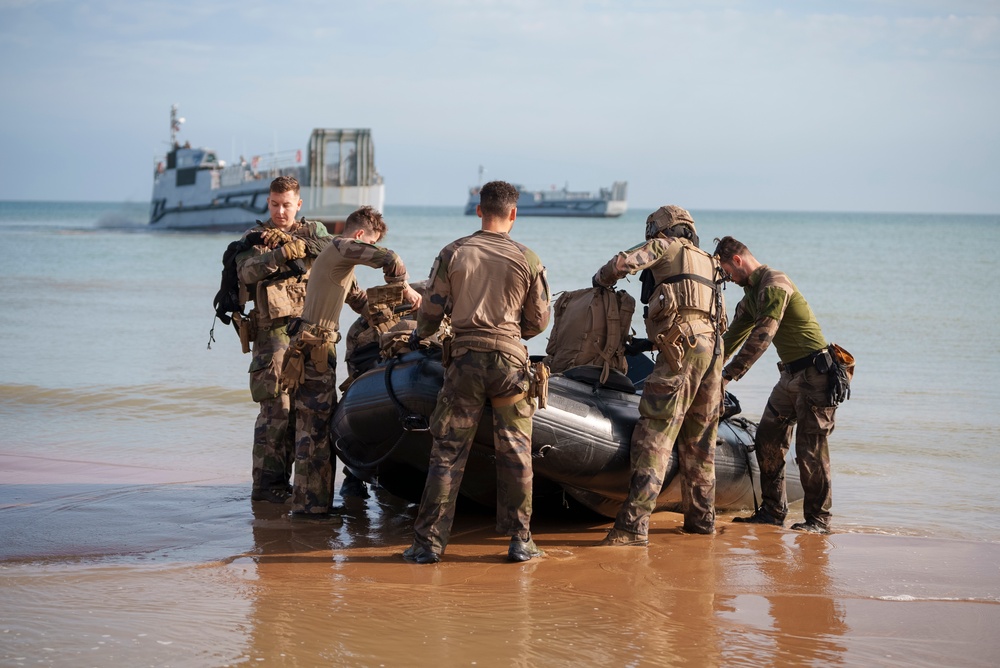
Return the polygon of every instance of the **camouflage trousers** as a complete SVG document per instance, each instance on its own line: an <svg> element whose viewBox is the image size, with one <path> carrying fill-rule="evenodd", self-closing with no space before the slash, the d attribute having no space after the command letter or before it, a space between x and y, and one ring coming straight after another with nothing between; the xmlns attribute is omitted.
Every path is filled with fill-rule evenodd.
<svg viewBox="0 0 1000 668"><path fill-rule="evenodd" d="M250 370L250 387L252 399L260 405L259 413L255 423L252 456L253 489L288 489L291 475L294 450L293 433L289 426L294 422L289 395L280 389L278 380L289 341L286 324L276 324L270 328L259 331L253 346L253 354Z"/></svg>
<svg viewBox="0 0 1000 668"><path fill-rule="evenodd" d="M494 440L497 472L497 532L526 539L530 537L530 520L532 508L531 419L534 410L532 401L526 397L529 379L525 364L504 353L470 351L453 359L445 370L444 385L431 418L432 447L426 483L414 527L415 543L440 554L447 546L454 518L458 492L479 421L487 401L492 403Z"/></svg>
<svg viewBox="0 0 1000 668"><path fill-rule="evenodd" d="M832 517L832 492L828 437L833 432L836 406L829 406L827 397L828 377L811 366L794 374L783 371L769 398L756 433L755 444L761 479L762 507L776 518L783 520L788 512L785 479L785 463L794 427L795 433L795 453L804 494L804 520L828 527Z"/></svg>
<svg viewBox="0 0 1000 668"><path fill-rule="evenodd" d="M714 460L722 394L721 383L722 355L714 355L714 333L695 335L695 346L686 346L679 372L674 372L667 363L664 355L658 355L654 369L645 382L639 406L640 418L633 431L630 448L632 473L628 497L617 514L615 528L644 535L648 534L648 522L663 488L672 448L676 446L681 481L684 530L694 533L710 533L714 531L716 486Z"/></svg>
<svg viewBox="0 0 1000 668"><path fill-rule="evenodd" d="M307 354L305 358L304 380L297 388L294 396L295 428L295 465L292 504L292 512L327 513L332 506L335 470L335 455L332 448L330 428L331 417L337 405L336 386L336 361L335 350L331 349L327 359L327 369L321 372Z"/></svg>

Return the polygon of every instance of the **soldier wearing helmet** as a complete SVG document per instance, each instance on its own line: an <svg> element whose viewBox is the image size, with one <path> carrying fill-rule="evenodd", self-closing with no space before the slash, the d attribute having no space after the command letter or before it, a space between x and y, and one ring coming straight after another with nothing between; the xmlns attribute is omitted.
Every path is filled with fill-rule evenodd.
<svg viewBox="0 0 1000 668"><path fill-rule="evenodd" d="M644 315L648 339L657 352L654 369L645 382L639 408L641 417L633 431L630 448L632 473L628 495L602 545L648 545L648 521L661 492L671 452L676 442L683 488L684 531L692 533L714 534L715 477L714 456L721 400L722 338L725 311L720 288L722 277L717 260L699 248L694 221L687 209L668 204L649 215L646 222L646 242L613 256L593 277L595 287L613 288L618 280L641 271L642 301L646 305Z"/></svg>

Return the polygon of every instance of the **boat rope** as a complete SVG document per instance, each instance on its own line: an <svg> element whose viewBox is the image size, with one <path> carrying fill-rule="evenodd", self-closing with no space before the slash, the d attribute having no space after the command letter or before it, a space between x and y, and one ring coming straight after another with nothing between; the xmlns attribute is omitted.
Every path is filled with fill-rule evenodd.
<svg viewBox="0 0 1000 668"><path fill-rule="evenodd" d="M748 443L744 442L737 431L733 429L733 433L738 443L742 446L746 464L747 473L750 483L754 507L754 513L759 512L759 506L754 485L751 466L750 453L755 450L755 446L753 442ZM728 419L738 424L745 430L749 432L748 426L749 421L741 417L733 417Z"/></svg>
<svg viewBox="0 0 1000 668"><path fill-rule="evenodd" d="M393 357L387 363L385 367L384 376L385 384L388 395L396 408L399 416L400 421L405 431L410 432L414 431L421 432L429 431L429 425L426 417L411 411L400 401L395 392L392 385L392 371L398 360L398 357Z"/></svg>
<svg viewBox="0 0 1000 668"><path fill-rule="evenodd" d="M387 362L384 371L385 387L390 398L397 409L403 432L394 444L383 454L371 462L362 462L347 454L342 446L342 438L338 437L333 444L335 452L348 466L361 469L373 469L390 457L395 451L407 438L409 434L429 431L429 426L426 417L408 410L398 398L392 386L391 375L398 358L394 357ZM423 360L419 363L423 365Z"/></svg>

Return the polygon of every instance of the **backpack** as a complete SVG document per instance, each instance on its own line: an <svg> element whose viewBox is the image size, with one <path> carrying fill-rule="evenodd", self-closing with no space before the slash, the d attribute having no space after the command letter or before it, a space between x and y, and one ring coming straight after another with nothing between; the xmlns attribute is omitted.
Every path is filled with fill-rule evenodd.
<svg viewBox="0 0 1000 668"><path fill-rule="evenodd" d="M232 314L237 313L245 316L243 310L245 305L240 298L240 289L235 257L249 248L253 245L251 238L255 236L259 237L260 233L253 233L246 238L237 240L229 244L222 258L223 267L220 288L214 297L213 304L216 316L225 325L232 323Z"/></svg>
<svg viewBox="0 0 1000 668"><path fill-rule="evenodd" d="M625 342L630 333L631 321L635 308L635 299L624 290L616 291L596 287L563 292L557 299L554 306L553 328L548 341L544 361L553 373L561 373L572 367L584 365L594 365L602 367L600 383L606 382L611 370L625 373L628 367L624 351Z"/></svg>
<svg viewBox="0 0 1000 668"><path fill-rule="evenodd" d="M238 313L243 319L248 315L243 312L246 303L241 299L240 282L237 271L236 256L252 247L263 243L262 232L252 232L244 237L230 243L223 254L222 261L223 266L220 287L213 300L213 304L215 311L215 317L225 325L232 324L239 335L239 327L238 320L234 320L233 315ZM295 260L288 263L289 269L278 276L288 275L303 275L306 271L305 265L299 260ZM214 318L208 345L209 350L214 339Z"/></svg>

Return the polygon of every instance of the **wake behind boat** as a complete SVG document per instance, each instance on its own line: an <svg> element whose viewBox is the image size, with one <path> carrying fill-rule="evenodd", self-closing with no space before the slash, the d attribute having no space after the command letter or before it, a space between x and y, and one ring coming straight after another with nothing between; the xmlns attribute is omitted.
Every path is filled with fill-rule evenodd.
<svg viewBox="0 0 1000 668"><path fill-rule="evenodd" d="M649 372L653 362L641 355L629 359L630 374L635 380L613 371L604 385L599 385L600 367L578 367L550 377L547 407L534 412L532 446L535 495L538 501L566 496L607 517L614 517L628 491L630 475L630 437L637 419L642 377ZM394 357L357 377L345 392L331 421L337 453L354 474L406 500L418 503L425 482L432 440L426 427L444 381L439 351L417 351ZM757 425L739 415L738 402L730 401L726 415L720 423L716 451L716 509L733 511L751 509L760 497L758 465L751 452ZM496 502L496 477L492 420L488 406L479 424L460 488L460 495L483 506L494 507ZM681 512L681 480L674 450L655 509ZM785 475L789 502L804 496L791 455Z"/></svg>
<svg viewBox="0 0 1000 668"><path fill-rule="evenodd" d="M244 230L268 216L267 203L270 181L279 176L294 176L300 183L303 202L301 215L334 226L360 206L369 205L382 211L385 197L383 178L375 168L373 143L369 129L313 129L306 151L298 149L243 158L231 165L220 159L213 149L178 144L177 135L184 120L178 117L176 104L171 109L170 151L156 162L149 225L162 229Z"/></svg>

